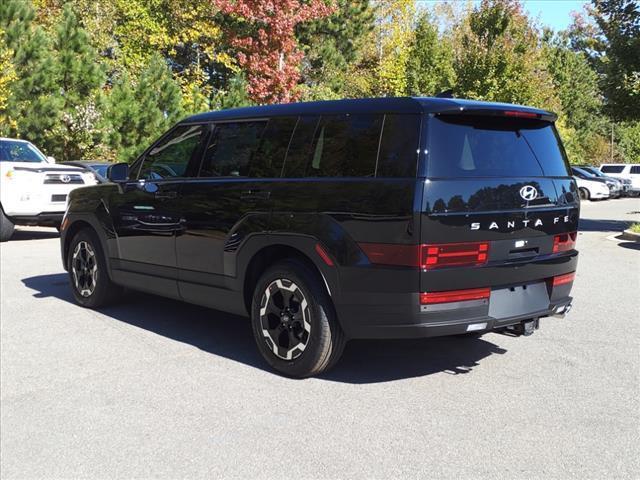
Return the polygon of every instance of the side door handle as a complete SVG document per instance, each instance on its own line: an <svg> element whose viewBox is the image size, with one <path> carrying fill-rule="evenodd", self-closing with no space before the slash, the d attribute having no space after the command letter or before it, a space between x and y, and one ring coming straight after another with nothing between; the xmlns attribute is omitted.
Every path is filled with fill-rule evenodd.
<svg viewBox="0 0 640 480"><path fill-rule="evenodd" d="M160 200L165 199L173 199L177 198L177 192L175 191L168 191L164 192L160 190L158 190L155 194L155 198Z"/></svg>
<svg viewBox="0 0 640 480"><path fill-rule="evenodd" d="M241 192L240 196L241 200L268 200L270 196L270 192L262 190L247 190Z"/></svg>

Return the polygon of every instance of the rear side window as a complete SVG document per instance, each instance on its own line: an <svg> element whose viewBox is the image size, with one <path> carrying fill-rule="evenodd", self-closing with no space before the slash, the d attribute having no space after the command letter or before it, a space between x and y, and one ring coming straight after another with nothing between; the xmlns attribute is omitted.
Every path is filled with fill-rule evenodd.
<svg viewBox="0 0 640 480"><path fill-rule="evenodd" d="M210 141L205 153L199 177L244 177L248 176L251 160L258 148L264 130L267 125L267 121L253 121L249 122L237 122L216 124Z"/></svg>
<svg viewBox="0 0 640 480"><path fill-rule="evenodd" d="M177 127L150 150L144 158L138 178L152 180L159 180L165 178L183 177L187 167L192 157L199 147L205 127L201 125L187 125Z"/></svg>
<svg viewBox="0 0 640 480"><path fill-rule="evenodd" d="M633 174L640 174L640 165L636 166L632 166L630 170L630 173Z"/></svg>
<svg viewBox="0 0 640 480"><path fill-rule="evenodd" d="M429 129L429 154L428 177L479 177L490 176L507 177L530 176L568 176L568 165L560 140L553 126L549 123L527 120L518 120L493 117L439 116L432 119Z"/></svg>
<svg viewBox="0 0 640 480"><path fill-rule="evenodd" d="M269 178L280 177L285 156L290 143L293 132L297 122L297 117L277 117L269 120L256 153L251 161L249 172L249 176L255 178Z"/></svg>
<svg viewBox="0 0 640 480"><path fill-rule="evenodd" d="M622 173L624 166L609 165L607 166L602 166L601 168L601 172L606 173Z"/></svg>
<svg viewBox="0 0 640 480"><path fill-rule="evenodd" d="M419 146L420 126L420 116L409 114L389 114L385 116L380 147L376 177L415 177Z"/></svg>
<svg viewBox="0 0 640 480"><path fill-rule="evenodd" d="M382 125L382 115L357 115L334 115L318 117L300 117L291 141L284 168L284 177L374 177L376 172L376 164Z"/></svg>

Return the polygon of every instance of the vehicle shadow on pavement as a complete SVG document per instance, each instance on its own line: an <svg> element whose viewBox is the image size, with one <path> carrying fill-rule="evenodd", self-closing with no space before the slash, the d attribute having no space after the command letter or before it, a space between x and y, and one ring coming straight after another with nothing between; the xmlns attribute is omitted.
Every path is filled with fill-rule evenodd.
<svg viewBox="0 0 640 480"><path fill-rule="evenodd" d="M601 219L589 219L581 218L579 221L579 231L586 232L621 232L628 228L632 225L632 221L613 220Z"/></svg>
<svg viewBox="0 0 640 480"><path fill-rule="evenodd" d="M59 233L55 229L47 230L24 230L16 228L10 240L12 242L16 241L33 240L38 240L55 238L59 237Z"/></svg>
<svg viewBox="0 0 640 480"><path fill-rule="evenodd" d="M330 381L357 384L376 383L423 376L443 372L453 375L469 373L483 359L493 354L502 354L507 351L486 340L467 337L438 337L440 338L405 340L355 340L348 343L343 356L336 367L318 378ZM114 319L180 342L187 343L212 354L221 356L275 374L259 355L253 339L250 323L246 318L144 293L132 292L124 296L122 303L100 310L104 314ZM34 298L48 298L53 297L75 304L66 273L30 277L22 280L25 286L34 291Z"/></svg>

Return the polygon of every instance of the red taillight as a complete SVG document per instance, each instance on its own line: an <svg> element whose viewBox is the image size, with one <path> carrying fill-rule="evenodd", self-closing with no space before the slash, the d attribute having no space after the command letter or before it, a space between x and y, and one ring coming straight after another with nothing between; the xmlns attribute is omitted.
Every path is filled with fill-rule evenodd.
<svg viewBox="0 0 640 480"><path fill-rule="evenodd" d="M413 245L391 244L367 243L359 243L360 247L368 258L371 263L387 265L406 266L417 267L419 258L419 245Z"/></svg>
<svg viewBox="0 0 640 480"><path fill-rule="evenodd" d="M420 293L420 304L434 304L456 302L472 300L489 299L491 291L489 287L483 288L436 292Z"/></svg>
<svg viewBox="0 0 640 480"><path fill-rule="evenodd" d="M456 243L429 245L421 245L420 265L422 269L432 269L445 266L480 265L484 264L488 261L489 242L476 242L472 243Z"/></svg>
<svg viewBox="0 0 640 480"><path fill-rule="evenodd" d="M532 112L518 111L505 111L502 113L506 116L520 118L527 118L536 119L541 118L541 115Z"/></svg>
<svg viewBox="0 0 640 480"><path fill-rule="evenodd" d="M571 273L553 277L553 287L573 282L575 277L575 272L571 272Z"/></svg>
<svg viewBox="0 0 640 480"><path fill-rule="evenodd" d="M553 253L563 252L566 251L573 250L575 247L577 236L577 232L570 232L568 233L562 234L554 236L553 249Z"/></svg>

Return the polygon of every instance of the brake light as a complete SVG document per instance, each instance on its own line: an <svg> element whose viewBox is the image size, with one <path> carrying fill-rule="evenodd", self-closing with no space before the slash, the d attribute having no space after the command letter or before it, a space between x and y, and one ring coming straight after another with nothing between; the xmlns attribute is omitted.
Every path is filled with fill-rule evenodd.
<svg viewBox="0 0 640 480"><path fill-rule="evenodd" d="M488 260L489 242L474 242L472 243L455 243L424 245L421 246L420 263L421 268L427 270L446 266L479 265L485 264Z"/></svg>
<svg viewBox="0 0 640 480"><path fill-rule="evenodd" d="M420 293L420 303L424 305L466 301L473 300L488 299L490 296L491 290L488 286L487 288L482 288L459 290L436 292Z"/></svg>
<svg viewBox="0 0 640 480"><path fill-rule="evenodd" d="M575 248L577 236L577 232L571 232L567 233L554 236L553 249L553 253L562 252L572 250Z"/></svg>
<svg viewBox="0 0 640 480"><path fill-rule="evenodd" d="M506 116L520 118L525 118L536 119L541 118L541 115L532 112L518 111L505 111L502 113Z"/></svg>
<svg viewBox="0 0 640 480"><path fill-rule="evenodd" d="M575 277L575 272L571 272L571 273L553 277L553 287L573 282Z"/></svg>

